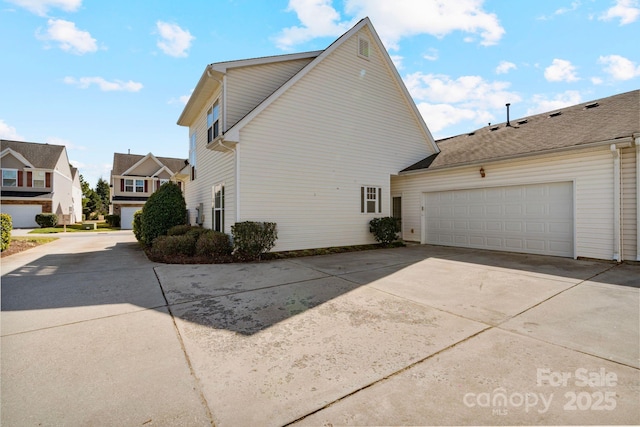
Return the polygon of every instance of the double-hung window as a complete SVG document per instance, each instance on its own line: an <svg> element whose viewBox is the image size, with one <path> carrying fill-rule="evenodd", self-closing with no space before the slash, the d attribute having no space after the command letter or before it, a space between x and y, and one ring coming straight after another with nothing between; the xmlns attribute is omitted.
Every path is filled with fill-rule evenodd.
<svg viewBox="0 0 640 427"><path fill-rule="evenodd" d="M207 119L208 137L207 142L211 142L220 135L220 110L219 101L216 101L211 108L210 107L207 113Z"/></svg>
<svg viewBox="0 0 640 427"><path fill-rule="evenodd" d="M35 171L33 172L32 181L32 186L35 188L44 188L45 186L45 172L43 171Z"/></svg>
<svg viewBox="0 0 640 427"><path fill-rule="evenodd" d="M7 169L2 169L2 186L5 187L17 187L18 182L17 177L17 170Z"/></svg>
<svg viewBox="0 0 640 427"><path fill-rule="evenodd" d="M224 183L213 186L213 230L221 232L224 232L224 204L225 192Z"/></svg>
<svg viewBox="0 0 640 427"><path fill-rule="evenodd" d="M191 171L191 180L194 180L196 176L195 172L196 164L196 143L197 139L196 135L196 131L195 131L191 134L190 138L189 149L189 160Z"/></svg>
<svg viewBox="0 0 640 427"><path fill-rule="evenodd" d="M125 179L124 190L126 192L133 192L134 190L134 180L132 179Z"/></svg>
<svg viewBox="0 0 640 427"><path fill-rule="evenodd" d="M362 186L361 189L361 213L382 213L382 189L379 187Z"/></svg>
<svg viewBox="0 0 640 427"><path fill-rule="evenodd" d="M144 180L140 180L136 179L135 182L135 192L144 192Z"/></svg>
<svg viewBox="0 0 640 427"><path fill-rule="evenodd" d="M133 180L135 179L125 179L124 190L126 192L144 192L144 180L139 179Z"/></svg>

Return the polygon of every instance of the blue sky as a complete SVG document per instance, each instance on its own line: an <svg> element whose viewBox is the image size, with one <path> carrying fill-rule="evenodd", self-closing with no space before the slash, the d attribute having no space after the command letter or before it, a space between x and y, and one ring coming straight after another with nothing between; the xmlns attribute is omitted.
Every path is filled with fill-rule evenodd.
<svg viewBox="0 0 640 427"><path fill-rule="evenodd" d="M640 0L341 0L220 0L194 1L156 0L149 2L133 0L0 0L0 47L2 66L0 85L0 138L66 145L71 161L93 187L100 176L108 181L114 152L187 158L188 154L188 130L175 123L207 63L323 49L363 17L369 16L436 139L467 132L487 124L506 121L505 102L511 102L511 119L551 110L640 88Z"/></svg>

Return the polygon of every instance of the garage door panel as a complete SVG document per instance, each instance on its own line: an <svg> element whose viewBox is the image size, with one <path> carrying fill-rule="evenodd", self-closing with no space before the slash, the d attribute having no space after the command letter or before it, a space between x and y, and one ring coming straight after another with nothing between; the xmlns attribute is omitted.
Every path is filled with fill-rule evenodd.
<svg viewBox="0 0 640 427"><path fill-rule="evenodd" d="M142 209L141 207L121 207L121 229L133 229L133 220L135 212Z"/></svg>
<svg viewBox="0 0 640 427"><path fill-rule="evenodd" d="M13 228L37 228L41 227L35 222L35 216L42 213L42 205L20 205L2 204L0 212L8 214L12 217L12 224Z"/></svg>
<svg viewBox="0 0 640 427"><path fill-rule="evenodd" d="M426 193L425 198L427 217L424 241L428 243L511 251L573 257L573 183L567 182L517 186Z"/></svg>

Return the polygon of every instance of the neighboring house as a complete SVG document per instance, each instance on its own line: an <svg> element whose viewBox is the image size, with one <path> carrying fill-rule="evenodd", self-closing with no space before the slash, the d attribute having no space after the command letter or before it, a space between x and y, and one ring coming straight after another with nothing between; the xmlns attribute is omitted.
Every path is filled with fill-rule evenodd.
<svg viewBox="0 0 640 427"><path fill-rule="evenodd" d="M392 215L391 185L392 175L438 150L430 133L369 19L364 19L324 50L312 52L216 63L207 66L178 121L179 125L189 127L189 165L180 176L186 178L185 197L191 223L229 233L233 223L249 220L276 222L279 229L275 251L374 243L368 224L371 218Z"/></svg>
<svg viewBox="0 0 640 427"><path fill-rule="evenodd" d="M640 164L640 90L625 93L521 119L488 126L469 133L438 141L440 151L403 170L392 182L392 194L402 198L403 238L431 244L574 257L622 260L640 260L639 212Z"/></svg>
<svg viewBox="0 0 640 427"><path fill-rule="evenodd" d="M70 222L74 223L81 220L82 210L82 196L78 172L76 168L70 166L65 146L27 142L0 140L0 150L2 174L1 201L1 212L12 215L13 228L28 228L39 227L35 221L35 215L42 213L54 213L58 215L59 223L63 222L63 215L69 215Z"/></svg>
<svg viewBox="0 0 640 427"><path fill-rule="evenodd" d="M164 183L170 181L172 177L185 167L187 163L186 159L156 157L151 153L144 155L114 153L110 186L111 192L110 197L111 213L121 216L121 229L132 229L133 214L142 208L149 197Z"/></svg>

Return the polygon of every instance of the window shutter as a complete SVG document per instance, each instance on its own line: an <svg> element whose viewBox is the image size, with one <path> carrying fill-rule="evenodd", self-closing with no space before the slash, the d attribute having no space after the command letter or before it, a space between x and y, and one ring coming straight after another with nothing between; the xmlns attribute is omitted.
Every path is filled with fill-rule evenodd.
<svg viewBox="0 0 640 427"><path fill-rule="evenodd" d="M378 213L382 213L382 189L380 188L378 188Z"/></svg>
<svg viewBox="0 0 640 427"><path fill-rule="evenodd" d="M125 191L125 181L122 177L122 179L120 179L120 191L123 192Z"/></svg>
<svg viewBox="0 0 640 427"><path fill-rule="evenodd" d="M148 180L145 180L144 183L144 191L145 193L148 192Z"/></svg>
<svg viewBox="0 0 640 427"><path fill-rule="evenodd" d="M155 181L155 191L157 191L159 189L160 185L160 181L158 180L159 181Z"/></svg>
<svg viewBox="0 0 640 427"><path fill-rule="evenodd" d="M17 171L18 183L18 187L22 187L23 185L23 171Z"/></svg>
<svg viewBox="0 0 640 427"><path fill-rule="evenodd" d="M33 177L33 172L29 171L27 173L27 187L31 187L33 186L33 182L32 175ZM18 184L21 185L23 184Z"/></svg>
<svg viewBox="0 0 640 427"><path fill-rule="evenodd" d="M365 213L365 187L361 187L361 213Z"/></svg>
<svg viewBox="0 0 640 427"><path fill-rule="evenodd" d="M45 175L45 187L49 188L50 186L51 188L51 174L50 172L46 172Z"/></svg>

